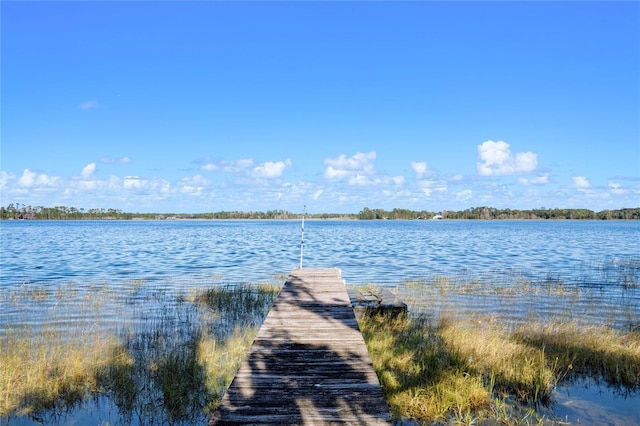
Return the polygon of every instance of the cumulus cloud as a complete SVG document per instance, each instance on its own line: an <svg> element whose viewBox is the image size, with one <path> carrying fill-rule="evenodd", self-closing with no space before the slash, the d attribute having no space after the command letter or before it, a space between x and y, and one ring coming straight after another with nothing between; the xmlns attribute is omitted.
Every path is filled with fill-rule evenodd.
<svg viewBox="0 0 640 426"><path fill-rule="evenodd" d="M54 186L60 181L60 177L51 177L45 174L34 172L29 169L25 169L22 175L18 181L19 186L23 187L28 188L36 186Z"/></svg>
<svg viewBox="0 0 640 426"><path fill-rule="evenodd" d="M353 175L349 180L349 185L360 186L368 185L372 183L373 183L373 181L368 179L366 176L359 173L356 173L354 177Z"/></svg>
<svg viewBox="0 0 640 426"><path fill-rule="evenodd" d="M284 161L272 162L266 162L254 168L251 173L252 177L263 178L273 178L281 176L285 169L291 166L291 161L292 160L288 159Z"/></svg>
<svg viewBox="0 0 640 426"><path fill-rule="evenodd" d="M341 154L338 158L328 158L324 160L325 165L341 170L345 170L371 172L373 171L373 163L376 158L376 153L372 151L368 153L357 152L354 156L347 158L345 154Z"/></svg>
<svg viewBox="0 0 640 426"><path fill-rule="evenodd" d="M525 172L530 172L536 169L537 165L537 154L530 152L517 153L513 155L510 149L510 145L503 141L496 142L489 140L478 146L478 153L481 161L477 163L477 170L480 175L485 176L491 176L508 175Z"/></svg>
<svg viewBox="0 0 640 426"><path fill-rule="evenodd" d="M625 189L621 188L621 186L619 183L609 182L608 187L609 187L612 194L618 195L622 195L627 193L629 192Z"/></svg>
<svg viewBox="0 0 640 426"><path fill-rule="evenodd" d="M346 170L335 169L333 166L328 166L325 171L324 175L327 179L332 180L341 180L350 174L350 171Z"/></svg>
<svg viewBox="0 0 640 426"><path fill-rule="evenodd" d="M140 179L138 176L126 176L123 180L123 188L128 189L138 189L144 186L145 185L145 181Z"/></svg>
<svg viewBox="0 0 640 426"><path fill-rule="evenodd" d="M575 176L572 178L574 186L578 188L579 189L588 189L590 186L590 184L586 177L580 176Z"/></svg>
<svg viewBox="0 0 640 426"><path fill-rule="evenodd" d="M196 175L189 178L183 178L178 184L178 191L192 196L201 196L206 187L212 184L210 180L200 175Z"/></svg>
<svg viewBox="0 0 640 426"><path fill-rule="evenodd" d="M205 171L216 171L220 170L220 166L216 164L212 163L209 163L202 165L200 168Z"/></svg>
<svg viewBox="0 0 640 426"><path fill-rule="evenodd" d="M235 173L239 172L244 171L250 168L254 165L253 159L238 159L240 160L227 161L225 160L217 162L206 161L205 163L200 166L201 170L214 172L215 171L219 171Z"/></svg>
<svg viewBox="0 0 640 426"><path fill-rule="evenodd" d="M367 153L358 152L350 158L343 154L336 158L328 158L324 160L326 166L324 177L330 180L341 180L348 179L350 184L357 185L366 184L368 181L367 176L374 174L374 167L373 163L376 158L376 153L372 151Z"/></svg>
<svg viewBox="0 0 640 426"><path fill-rule="evenodd" d="M518 180L521 184L526 185L538 185L547 184L549 181L549 175L550 174L546 173L542 175L537 177L531 178L521 178Z"/></svg>
<svg viewBox="0 0 640 426"><path fill-rule="evenodd" d="M94 100L90 100L82 102L79 104L79 108L83 110L87 110L92 109L99 108L100 106L99 102L98 102Z"/></svg>
<svg viewBox="0 0 640 426"><path fill-rule="evenodd" d="M3 190L9 186L10 181L11 181L15 179L15 175L11 173L4 171L0 171L0 190Z"/></svg>
<svg viewBox="0 0 640 426"><path fill-rule="evenodd" d="M313 199L316 200L321 196L324 191L321 189L316 191L315 191L313 195Z"/></svg>
<svg viewBox="0 0 640 426"><path fill-rule="evenodd" d="M416 179L421 179L429 174L429 172L428 167L426 162L411 162L411 166L416 175Z"/></svg>
<svg viewBox="0 0 640 426"><path fill-rule="evenodd" d="M81 172L81 177L84 179L88 179L92 178L96 169L96 164L94 163L90 163L83 168Z"/></svg>

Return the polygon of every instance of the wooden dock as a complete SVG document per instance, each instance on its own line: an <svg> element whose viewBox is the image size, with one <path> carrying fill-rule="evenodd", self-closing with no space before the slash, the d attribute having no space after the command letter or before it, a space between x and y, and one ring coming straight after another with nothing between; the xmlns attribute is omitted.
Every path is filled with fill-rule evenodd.
<svg viewBox="0 0 640 426"><path fill-rule="evenodd" d="M223 398L221 405L212 418L210 425L241 424L271 424L322 425L326 424L391 425L390 415L364 341L359 329L346 288L339 269L295 269L288 278L280 294L265 320L247 356Z"/></svg>

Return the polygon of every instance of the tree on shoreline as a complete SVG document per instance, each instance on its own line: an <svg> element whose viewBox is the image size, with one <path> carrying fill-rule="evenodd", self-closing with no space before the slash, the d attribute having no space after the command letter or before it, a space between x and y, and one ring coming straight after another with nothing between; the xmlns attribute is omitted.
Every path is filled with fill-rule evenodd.
<svg viewBox="0 0 640 426"><path fill-rule="evenodd" d="M640 220L640 208L627 208L597 212L587 209L576 209L542 208L529 210L511 209L498 209L485 206L481 207L473 207L460 211L443 210L442 213L395 208L391 210L365 208L356 214L325 213L313 214L306 213L306 217L311 219L406 220L430 219L437 216L443 219L472 220L577 220ZM47 207L12 203L5 207L0 207L0 220L134 220L209 219L256 219L272 220L300 219L302 214L281 210L269 210L263 212L224 211L205 213L185 214L163 213L132 213L114 209L95 208L89 209L61 206Z"/></svg>

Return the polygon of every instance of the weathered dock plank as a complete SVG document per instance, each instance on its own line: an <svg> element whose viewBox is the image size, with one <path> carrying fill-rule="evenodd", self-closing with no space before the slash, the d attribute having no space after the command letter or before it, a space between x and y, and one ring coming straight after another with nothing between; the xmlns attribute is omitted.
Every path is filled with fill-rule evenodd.
<svg viewBox="0 0 640 426"><path fill-rule="evenodd" d="M274 305L267 316L247 356L223 398L221 406L213 416L210 425L290 424L303 425L345 424L362 425L391 425L389 412L353 311L352 305L339 269L296 269L291 273Z"/></svg>

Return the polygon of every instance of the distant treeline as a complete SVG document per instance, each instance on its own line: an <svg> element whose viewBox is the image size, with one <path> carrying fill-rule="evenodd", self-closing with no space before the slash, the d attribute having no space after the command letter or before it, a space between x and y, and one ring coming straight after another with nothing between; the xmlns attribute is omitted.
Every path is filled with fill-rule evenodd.
<svg viewBox="0 0 640 426"><path fill-rule="evenodd" d="M468 220L477 219L483 220L502 219L520 220L525 219L560 219L617 220L640 220L640 208L628 208L595 212L588 209L563 209L555 208L551 209L543 208L527 210L513 209L500 209L489 207L474 207L459 211L450 211L444 210L440 212L415 211L403 209L394 209L390 211L379 209L370 209L365 207L356 217L361 220L372 219L456 219Z"/></svg>
<svg viewBox="0 0 640 426"><path fill-rule="evenodd" d="M392 220L448 219L469 220L478 219L482 220L501 219L556 219L619 220L640 220L640 208L627 208L595 212L587 209L551 209L543 208L527 210L511 209L500 209L489 207L474 207L459 211L451 211L443 210L442 212L418 211L397 208L390 210L365 208L356 214L341 214L333 213L305 214L305 218L316 219ZM118 209L104 209L100 208L88 209L60 206L50 207L13 204L0 208L0 220L167 220L190 219L300 219L303 214L280 210L268 210L264 212L224 211L205 213L184 214L162 213L136 213L124 212Z"/></svg>

